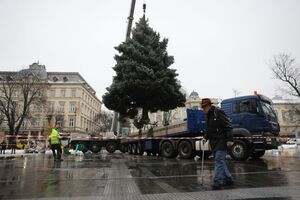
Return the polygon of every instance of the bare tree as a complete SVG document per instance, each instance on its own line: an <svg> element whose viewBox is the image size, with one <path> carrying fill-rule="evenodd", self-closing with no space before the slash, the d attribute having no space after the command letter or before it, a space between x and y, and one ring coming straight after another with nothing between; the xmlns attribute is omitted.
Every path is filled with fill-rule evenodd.
<svg viewBox="0 0 300 200"><path fill-rule="evenodd" d="M274 55L273 61L270 65L270 67L274 74L276 79L280 80L280 81L284 82L284 88L282 88L283 91L288 94L293 96L300 97L300 85L299 87L300 81L300 68L297 64L294 57L293 58L290 54L286 54L282 53L275 56Z"/></svg>
<svg viewBox="0 0 300 200"><path fill-rule="evenodd" d="M4 117L2 122L6 122L9 129L9 135L14 135L18 133L22 126L25 121L30 118L30 108L35 105L41 106L45 104L45 99L43 93L46 85L41 80L37 74L22 70L20 72L2 77L1 81L0 92L1 92L0 99L0 112Z"/></svg>
<svg viewBox="0 0 300 200"><path fill-rule="evenodd" d="M102 110L97 116L96 114L96 118L95 121L100 123L100 130L98 131L102 132L106 132L110 131L112 123L113 117L113 113L108 111Z"/></svg>

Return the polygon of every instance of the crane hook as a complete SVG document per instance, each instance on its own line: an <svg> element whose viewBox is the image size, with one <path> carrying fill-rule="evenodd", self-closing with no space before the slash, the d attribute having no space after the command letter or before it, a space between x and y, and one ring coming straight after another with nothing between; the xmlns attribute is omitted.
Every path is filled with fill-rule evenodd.
<svg viewBox="0 0 300 200"><path fill-rule="evenodd" d="M146 3L143 3L143 10L145 16L146 8Z"/></svg>

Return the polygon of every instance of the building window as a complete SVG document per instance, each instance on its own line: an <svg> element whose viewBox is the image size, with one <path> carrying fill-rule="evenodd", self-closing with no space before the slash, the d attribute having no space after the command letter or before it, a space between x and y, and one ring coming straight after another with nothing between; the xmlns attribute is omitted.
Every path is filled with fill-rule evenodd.
<svg viewBox="0 0 300 200"><path fill-rule="evenodd" d="M17 98L18 96L18 91L14 91L13 93L13 97Z"/></svg>
<svg viewBox="0 0 300 200"><path fill-rule="evenodd" d="M68 81L68 77L63 77L63 81L66 82Z"/></svg>
<svg viewBox="0 0 300 200"><path fill-rule="evenodd" d="M22 122L21 126L23 129L27 127L27 119L24 118L23 122Z"/></svg>
<svg viewBox="0 0 300 200"><path fill-rule="evenodd" d="M61 95L60 95L63 99L65 96L65 90L61 90Z"/></svg>
<svg viewBox="0 0 300 200"><path fill-rule="evenodd" d="M50 96L53 97L55 97L55 89L52 89L50 92Z"/></svg>
<svg viewBox="0 0 300 200"><path fill-rule="evenodd" d="M64 112L65 102L59 102L59 112Z"/></svg>
<svg viewBox="0 0 300 200"><path fill-rule="evenodd" d="M70 111L71 113L75 113L76 111L76 102L70 102Z"/></svg>
<svg viewBox="0 0 300 200"><path fill-rule="evenodd" d="M44 96L43 95L43 91L42 90L38 90L37 92L37 96L40 97Z"/></svg>
<svg viewBox="0 0 300 200"><path fill-rule="evenodd" d="M56 120L56 126L60 128L63 127L63 121L62 120L58 120L57 122Z"/></svg>
<svg viewBox="0 0 300 200"><path fill-rule="evenodd" d="M54 102L49 102L48 105L48 113L53 113L54 111Z"/></svg>
<svg viewBox="0 0 300 200"><path fill-rule="evenodd" d="M69 127L75 127L75 118L71 117L73 118L69 118Z"/></svg>
<svg viewBox="0 0 300 200"><path fill-rule="evenodd" d="M76 89L71 89L71 97L74 98L76 97Z"/></svg>
<svg viewBox="0 0 300 200"><path fill-rule="evenodd" d="M36 127L40 127L40 119L35 119L33 124L35 128Z"/></svg>

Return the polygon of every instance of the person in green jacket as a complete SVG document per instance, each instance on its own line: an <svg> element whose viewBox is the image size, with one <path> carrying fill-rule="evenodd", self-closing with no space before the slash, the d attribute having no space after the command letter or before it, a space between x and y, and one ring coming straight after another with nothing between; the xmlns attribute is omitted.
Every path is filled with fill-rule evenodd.
<svg viewBox="0 0 300 200"><path fill-rule="evenodd" d="M61 159L62 151L61 146L61 142L59 136L59 132L55 129L53 128L51 131L50 136L49 134L49 139L48 139L53 155L55 162L56 160L60 161L64 161ZM57 150L57 155L56 153Z"/></svg>

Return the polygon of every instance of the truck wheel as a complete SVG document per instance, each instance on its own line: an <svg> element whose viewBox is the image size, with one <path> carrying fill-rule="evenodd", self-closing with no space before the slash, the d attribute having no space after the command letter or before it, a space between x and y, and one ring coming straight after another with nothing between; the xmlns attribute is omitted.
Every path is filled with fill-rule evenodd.
<svg viewBox="0 0 300 200"><path fill-rule="evenodd" d="M108 142L106 146L106 150L110 153L114 153L116 151L117 147L116 143L114 142Z"/></svg>
<svg viewBox="0 0 300 200"><path fill-rule="evenodd" d="M131 154L132 154L132 144L129 144L128 147L128 153Z"/></svg>
<svg viewBox="0 0 300 200"><path fill-rule="evenodd" d="M98 153L101 149L101 147L99 143L97 142L91 142L89 149L94 153Z"/></svg>
<svg viewBox="0 0 300 200"><path fill-rule="evenodd" d="M187 141L184 141L180 142L180 143L178 147L179 154L181 158L185 159L189 159L189 158L193 157L193 149L191 143Z"/></svg>
<svg viewBox="0 0 300 200"><path fill-rule="evenodd" d="M132 146L132 151L134 155L137 155L137 144L135 142Z"/></svg>
<svg viewBox="0 0 300 200"><path fill-rule="evenodd" d="M264 155L265 154L265 150L260 150L262 151L253 151L250 156L254 159L258 159Z"/></svg>
<svg viewBox="0 0 300 200"><path fill-rule="evenodd" d="M125 153L127 152L127 147L123 144L121 144L119 148L120 152Z"/></svg>
<svg viewBox="0 0 300 200"><path fill-rule="evenodd" d="M167 141L163 143L161 147L161 153L163 157L170 158L174 157L176 153L175 152L174 148L171 142Z"/></svg>
<svg viewBox="0 0 300 200"><path fill-rule="evenodd" d="M235 160L242 161L246 160L249 156L249 153L247 145L244 141L238 140L239 141L235 141L231 148L230 147L229 153L231 157Z"/></svg>
<svg viewBox="0 0 300 200"><path fill-rule="evenodd" d="M143 155L144 153L144 151L141 143L138 143L137 146L137 154L139 155Z"/></svg>

